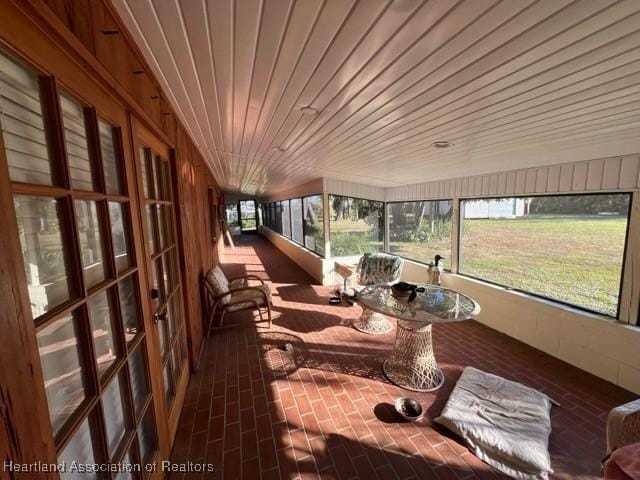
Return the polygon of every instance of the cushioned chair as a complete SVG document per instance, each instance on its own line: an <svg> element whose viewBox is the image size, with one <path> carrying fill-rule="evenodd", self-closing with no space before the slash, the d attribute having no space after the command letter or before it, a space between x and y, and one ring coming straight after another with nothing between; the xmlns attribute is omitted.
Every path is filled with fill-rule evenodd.
<svg viewBox="0 0 640 480"><path fill-rule="evenodd" d="M609 453L623 446L635 443L640 442L640 398L617 407L611 410L608 415L606 432L607 436L607 449Z"/></svg>
<svg viewBox="0 0 640 480"><path fill-rule="evenodd" d="M265 320L262 313L267 313L268 326L270 329L272 318L271 314L272 298L269 286L261 279L254 275L248 275L243 277L228 279L218 265L208 271L204 283L209 299L210 308L208 321L209 323L209 332L213 327L216 314L219 310L221 315L220 322L220 328L224 323L225 314L247 310L257 310L261 321ZM257 281L258 285L252 286L248 283L252 280Z"/></svg>
<svg viewBox="0 0 640 480"><path fill-rule="evenodd" d="M609 480L632 480L640 478L640 399L612 409L608 414L606 431L607 437L607 449L609 456L604 463L604 479Z"/></svg>
<svg viewBox="0 0 640 480"><path fill-rule="evenodd" d="M403 264L403 260L400 257L383 253L366 253L361 258L358 265L356 279L356 283L353 287L357 293L367 286L377 284L383 284L390 285L397 282L400 277ZM393 326L391 322L382 314L363 308L363 312L361 316L353 322L353 327L362 332L372 334L383 334L392 330Z"/></svg>

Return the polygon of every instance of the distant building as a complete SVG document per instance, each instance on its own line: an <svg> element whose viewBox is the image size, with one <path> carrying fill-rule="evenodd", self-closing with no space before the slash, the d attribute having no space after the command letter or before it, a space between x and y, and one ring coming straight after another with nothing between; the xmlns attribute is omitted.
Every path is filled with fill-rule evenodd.
<svg viewBox="0 0 640 480"><path fill-rule="evenodd" d="M464 203L464 214L463 218L468 219L495 218L515 218L525 216L528 212L528 200L520 198L507 198L503 199L479 200Z"/></svg>

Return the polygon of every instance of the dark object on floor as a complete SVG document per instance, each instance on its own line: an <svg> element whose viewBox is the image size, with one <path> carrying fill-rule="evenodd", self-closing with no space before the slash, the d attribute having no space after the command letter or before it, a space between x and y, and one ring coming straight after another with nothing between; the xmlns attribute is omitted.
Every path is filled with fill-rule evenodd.
<svg viewBox="0 0 640 480"><path fill-rule="evenodd" d="M279 348L283 351L288 352L292 352L293 350L293 345L290 343L285 343Z"/></svg>
<svg viewBox="0 0 640 480"><path fill-rule="evenodd" d="M406 397L400 397L395 400L394 405L397 412L405 419L410 421L414 421L418 419L422 414L423 410L419 402L413 399Z"/></svg>
<svg viewBox="0 0 640 480"><path fill-rule="evenodd" d="M403 417L398 413L393 405L389 403L378 403L374 408L374 413L377 419L382 422L388 424L395 424L403 422Z"/></svg>
<svg viewBox="0 0 640 480"><path fill-rule="evenodd" d="M351 306L353 306L355 303L357 298L357 294L350 295L344 292L341 295L344 300Z"/></svg>
<svg viewBox="0 0 640 480"><path fill-rule="evenodd" d="M341 298L336 296L333 296L329 298L329 303L332 304L340 304L341 302Z"/></svg>

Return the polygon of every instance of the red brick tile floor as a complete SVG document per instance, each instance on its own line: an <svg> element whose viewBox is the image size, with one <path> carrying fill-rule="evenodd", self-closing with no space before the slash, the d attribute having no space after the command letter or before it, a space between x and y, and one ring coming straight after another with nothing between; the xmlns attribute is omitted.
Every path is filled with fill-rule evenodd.
<svg viewBox="0 0 640 480"><path fill-rule="evenodd" d="M248 235L223 254L222 268L228 275L257 274L271 285L274 298L274 326L254 322L251 314L238 313L224 319L236 327L214 331L206 342L199 370L190 382L171 460L215 464L215 473L171 475L171 479L365 479L487 479L506 478L471 454L460 440L431 421L440 413L464 366L470 365L525 384L547 393L562 405L553 409L550 449L555 479L598 479L605 448L605 419L610 408L635 398L632 394L474 321L434 326L434 348L439 364L447 376L445 384L437 393L410 393L389 383L381 372L381 363L393 348L395 331L378 337L363 334L350 327L351 321L359 316L361 308L327 303L332 288L316 285L304 271L262 237ZM427 414L417 423L398 422L391 405L395 397L408 394L420 401ZM287 343L294 345L292 354L278 348Z"/></svg>

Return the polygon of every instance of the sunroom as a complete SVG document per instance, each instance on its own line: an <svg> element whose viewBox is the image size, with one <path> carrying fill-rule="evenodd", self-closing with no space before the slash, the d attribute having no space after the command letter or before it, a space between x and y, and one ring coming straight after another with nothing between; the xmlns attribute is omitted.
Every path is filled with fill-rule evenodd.
<svg viewBox="0 0 640 480"><path fill-rule="evenodd" d="M114 0L73 1L7 0L0 2L0 272L0 326L6 338L0 349L0 478L15 479L486 479L640 479L640 5L637 1L449 0Z"/></svg>

